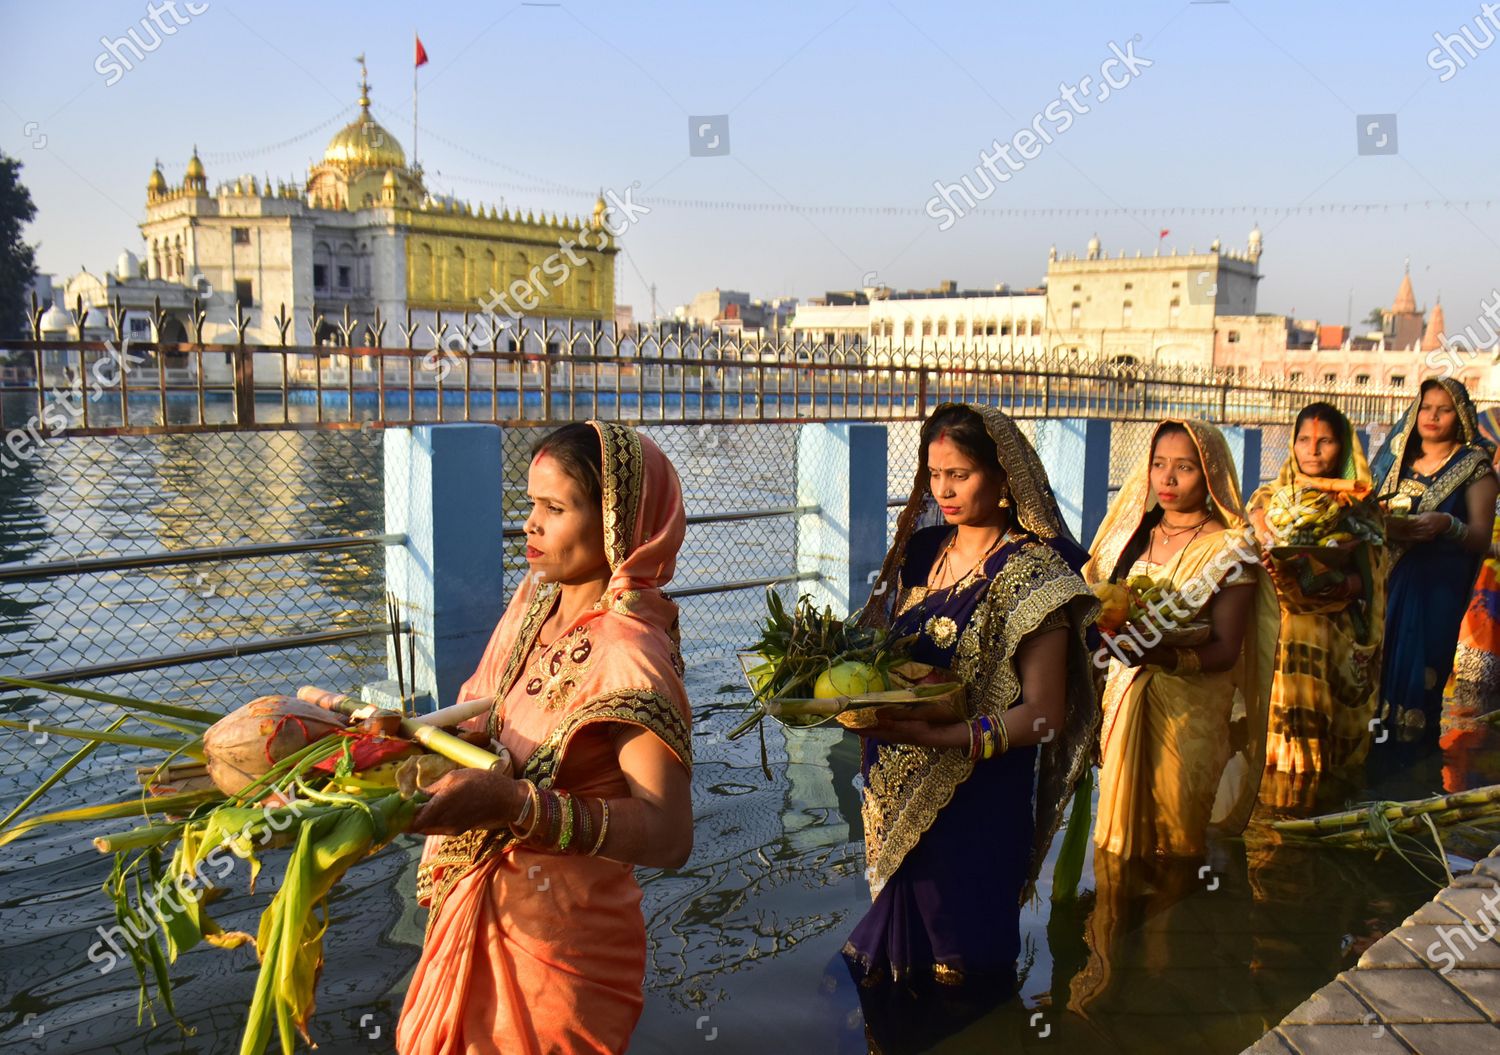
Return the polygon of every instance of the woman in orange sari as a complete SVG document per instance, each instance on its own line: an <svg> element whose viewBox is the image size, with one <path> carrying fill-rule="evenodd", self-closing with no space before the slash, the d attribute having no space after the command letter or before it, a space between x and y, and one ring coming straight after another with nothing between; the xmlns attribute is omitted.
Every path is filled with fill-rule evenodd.
<svg viewBox="0 0 1500 1055"><path fill-rule="evenodd" d="M426 937L397 1028L397 1049L404 1055L623 1053L643 1006L645 931L633 866L678 867L691 851L689 707L681 676L676 607L660 590L671 578L686 525L680 486L671 462L650 440L619 424L591 422L566 426L541 441L528 477L527 559L531 568L489 642L478 669L460 691L460 700L493 700L485 720L490 736L510 753L519 774L462 770L437 781L412 827L431 835L418 874L418 898L431 908Z"/></svg>

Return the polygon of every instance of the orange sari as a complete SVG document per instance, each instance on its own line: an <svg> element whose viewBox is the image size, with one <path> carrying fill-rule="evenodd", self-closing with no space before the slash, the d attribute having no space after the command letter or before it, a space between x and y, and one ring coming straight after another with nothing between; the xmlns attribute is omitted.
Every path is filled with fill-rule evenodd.
<svg viewBox="0 0 1500 1055"><path fill-rule="evenodd" d="M475 830L459 836L428 838L419 872L418 896L431 910L423 952L408 990L396 1036L401 1055L471 1055L502 1051L510 1055L576 1055L624 1052L641 1010L646 948L639 889L630 864L603 858L545 853L517 844L507 832ZM461 689L460 700L491 697L490 735L507 746L523 775L539 785L607 799L629 797L628 786L616 760L614 738L624 725L650 729L690 768L690 715L677 640L677 608L659 590L672 576L686 525L680 487L669 459L649 440L623 425L595 422L604 450L604 531L612 578L599 604L546 646L536 640L557 599L557 588L527 576L497 627L476 672Z"/></svg>

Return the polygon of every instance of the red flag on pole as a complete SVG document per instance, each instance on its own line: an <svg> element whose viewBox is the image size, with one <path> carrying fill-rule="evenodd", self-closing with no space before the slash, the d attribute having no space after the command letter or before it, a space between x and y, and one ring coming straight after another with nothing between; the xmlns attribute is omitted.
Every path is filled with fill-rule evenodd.
<svg viewBox="0 0 1500 1055"><path fill-rule="evenodd" d="M1160 230L1159 235L1159 239L1167 237L1170 233L1170 230L1164 228Z"/></svg>
<svg viewBox="0 0 1500 1055"><path fill-rule="evenodd" d="M420 67L428 62L428 56L422 43L419 36L415 36L415 66Z"/></svg>

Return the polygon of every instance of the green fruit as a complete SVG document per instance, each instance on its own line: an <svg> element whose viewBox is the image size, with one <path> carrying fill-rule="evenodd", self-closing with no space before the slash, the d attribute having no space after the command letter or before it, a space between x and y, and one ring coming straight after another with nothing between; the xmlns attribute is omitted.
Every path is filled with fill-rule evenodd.
<svg viewBox="0 0 1500 1055"><path fill-rule="evenodd" d="M857 696L872 692L883 691L887 688L886 680L879 670L868 664L855 661L847 661L828 668L820 675L816 683L813 695L818 699L832 699L844 696Z"/></svg>

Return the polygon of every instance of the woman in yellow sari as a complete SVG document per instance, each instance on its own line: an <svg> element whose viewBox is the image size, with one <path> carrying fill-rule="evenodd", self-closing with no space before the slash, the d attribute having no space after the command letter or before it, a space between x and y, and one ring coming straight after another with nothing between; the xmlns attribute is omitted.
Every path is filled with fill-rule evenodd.
<svg viewBox="0 0 1500 1055"><path fill-rule="evenodd" d="M418 898L431 909L422 955L409 987L396 1034L401 1055L559 1055L624 1052L643 1005L645 931L633 866L678 867L692 848L689 712L677 639L677 608L659 590L672 576L686 523L679 484L672 464L650 440L619 424L593 422L565 426L539 444L528 477L527 561L531 566L459 699L493 701L479 722L516 762L520 779L501 772L459 771L438 781L412 827L432 835L418 873Z"/></svg>
<svg viewBox="0 0 1500 1055"><path fill-rule="evenodd" d="M1370 747L1370 723L1377 712L1381 645L1385 615L1385 547L1363 540L1354 548L1354 560L1341 582L1308 595L1294 578L1284 574L1272 575L1281 604L1281 627L1270 713L1266 766L1280 772L1296 774L1330 771L1362 763ZM1274 483L1261 487L1251 496L1248 512L1263 550L1274 542L1264 517L1274 495L1284 488L1324 489L1347 482L1362 494L1372 493L1373 483L1365 453L1347 418L1330 404L1315 401L1300 412L1294 425L1291 451Z"/></svg>
<svg viewBox="0 0 1500 1055"><path fill-rule="evenodd" d="M1167 420L1156 428L1148 454L1131 474L1096 535L1084 576L1092 583L1147 575L1174 598L1169 611L1148 618L1140 634L1116 634L1103 703L1100 791L1094 838L1100 848L1123 857L1202 855L1210 824L1237 834L1249 820L1263 767L1266 723L1278 622L1275 591L1260 564L1244 516L1232 458L1221 432L1198 421ZM1193 647L1168 647L1158 631L1172 623L1209 623L1208 640Z"/></svg>

